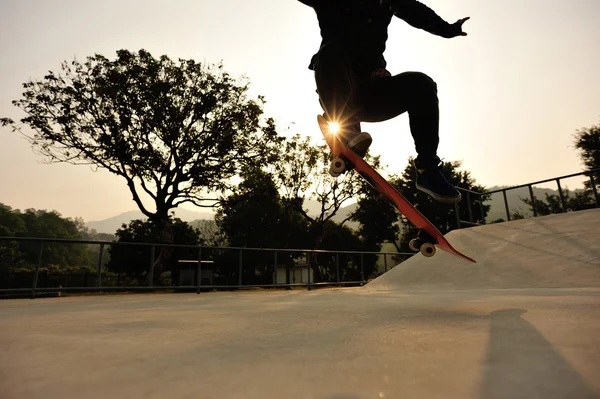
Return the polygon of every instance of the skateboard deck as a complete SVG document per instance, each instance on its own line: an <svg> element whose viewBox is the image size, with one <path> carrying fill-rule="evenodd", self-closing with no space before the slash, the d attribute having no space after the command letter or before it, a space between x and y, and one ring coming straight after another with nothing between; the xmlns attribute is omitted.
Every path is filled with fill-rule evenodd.
<svg viewBox="0 0 600 399"><path fill-rule="evenodd" d="M390 184L374 169L358 155L344 145L337 135L330 132L328 121L321 115L317 116L319 126L326 141L332 152L334 158L333 162L347 161L353 165L355 171L382 195L390 201L400 213L404 215L417 228L425 232L429 236L430 240L424 240L425 243L429 242L444 251L470 262L476 263L475 260L463 254L457 250L449 243L438 229L419 211L399 192ZM433 256L433 254L427 255L425 252L421 251L425 256Z"/></svg>

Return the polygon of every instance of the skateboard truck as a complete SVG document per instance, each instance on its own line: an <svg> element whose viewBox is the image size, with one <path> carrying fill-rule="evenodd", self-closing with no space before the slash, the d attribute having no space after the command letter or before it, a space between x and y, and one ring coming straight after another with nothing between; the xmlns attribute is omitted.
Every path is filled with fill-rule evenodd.
<svg viewBox="0 0 600 399"><path fill-rule="evenodd" d="M333 157L330 163L329 173L332 177L336 178L345 172L351 170L354 166L349 160L340 153L331 152ZM331 123L324 118L318 120L325 139L330 148L336 145L335 137L339 130L339 126L335 123Z"/></svg>
<svg viewBox="0 0 600 399"><path fill-rule="evenodd" d="M412 251L417 252L421 252L422 255L426 257L431 257L435 255L436 249L435 245L436 241L427 234L424 230L420 230L416 238L412 239L409 243L409 247Z"/></svg>

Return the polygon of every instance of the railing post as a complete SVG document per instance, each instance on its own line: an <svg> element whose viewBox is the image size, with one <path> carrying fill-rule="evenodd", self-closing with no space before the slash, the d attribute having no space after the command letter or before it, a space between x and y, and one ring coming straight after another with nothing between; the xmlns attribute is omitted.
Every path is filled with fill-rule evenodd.
<svg viewBox="0 0 600 399"><path fill-rule="evenodd" d="M241 248L239 251L239 270L238 281L238 285L241 289L242 286L242 282L243 262L243 251Z"/></svg>
<svg viewBox="0 0 600 399"><path fill-rule="evenodd" d="M153 275L154 271L155 253L155 245L152 245L151 250L151 255L149 272L148 277L149 275L148 282L148 286L151 287L153 286Z"/></svg>
<svg viewBox="0 0 600 399"><path fill-rule="evenodd" d="M285 261L286 273L286 281L287 289L290 290L291 290L291 288L290 283L291 285L290 276L290 260L291 258L293 262L293 255L290 256L290 255L289 251L288 254L285 258L284 256Z"/></svg>
<svg viewBox="0 0 600 399"><path fill-rule="evenodd" d="M594 177L592 173L590 173L590 181L596 204L597 209L599 206L600 208L600 201L597 190Z"/></svg>
<svg viewBox="0 0 600 399"><path fill-rule="evenodd" d="M384 272L387 272L388 271L387 262L387 254L384 254Z"/></svg>
<svg viewBox="0 0 600 399"><path fill-rule="evenodd" d="M535 199L533 192L532 186L531 183L528 187L530 195L530 197L532 205L533 216L536 217L537 217L537 212L536 208Z"/></svg>
<svg viewBox="0 0 600 399"><path fill-rule="evenodd" d="M201 263L202 265L202 247L198 247L198 254L197 259L198 257L197 272L197 280L196 284L197 288L197 294L200 294L201 290L199 289L201 288L202 270Z"/></svg>
<svg viewBox="0 0 600 399"><path fill-rule="evenodd" d="M97 271L97 287L101 289L102 264L104 248L105 243L101 243L100 246L100 251L98 260Z"/></svg>
<svg viewBox="0 0 600 399"><path fill-rule="evenodd" d="M336 253L336 280L339 287L340 280L340 276L339 259L339 253Z"/></svg>
<svg viewBox="0 0 600 399"><path fill-rule="evenodd" d="M486 223L485 216L485 212L483 202L482 195L480 192L479 197L479 205L481 217L481 224L485 225Z"/></svg>
<svg viewBox="0 0 600 399"><path fill-rule="evenodd" d="M467 193L467 201L469 217L469 220L472 224L474 221L473 211L472 207L471 198L471 194L468 190Z"/></svg>
<svg viewBox="0 0 600 399"><path fill-rule="evenodd" d="M273 285L276 285L277 283L278 273L278 269L277 262L278 264L277 254L277 250L275 250L274 253L274 270Z"/></svg>
<svg viewBox="0 0 600 399"><path fill-rule="evenodd" d="M505 205L505 209L507 217L507 221L509 221L511 220L509 207L506 193L506 189L505 189L503 190L502 191Z"/></svg>
<svg viewBox="0 0 600 399"><path fill-rule="evenodd" d="M361 253L361 284L364 284L365 282L364 264L364 254Z"/></svg>
<svg viewBox="0 0 600 399"><path fill-rule="evenodd" d="M35 299L38 280L40 267L41 267L44 242L42 239L40 242L40 247L38 256L38 260L34 274L33 278L32 287L32 294L31 299Z"/></svg>
<svg viewBox="0 0 600 399"><path fill-rule="evenodd" d="M560 183L560 179L556 179L557 184L560 198L562 208L563 212L567 212L567 209L563 193L562 188Z"/></svg>
<svg viewBox="0 0 600 399"><path fill-rule="evenodd" d="M307 290L309 290L310 291L312 289L311 284L311 272L312 268L311 261L311 252L307 252L307 258L308 270L307 277L308 281L307 285Z"/></svg>
<svg viewBox="0 0 600 399"><path fill-rule="evenodd" d="M461 229L462 225L461 224L460 213L460 209L458 203L455 203L454 205L455 209L457 225L457 229Z"/></svg>

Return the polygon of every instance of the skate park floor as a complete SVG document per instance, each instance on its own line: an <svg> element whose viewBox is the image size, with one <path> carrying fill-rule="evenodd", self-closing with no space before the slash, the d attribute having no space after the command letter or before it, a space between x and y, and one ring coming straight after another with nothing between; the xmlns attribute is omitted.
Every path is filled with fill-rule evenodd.
<svg viewBox="0 0 600 399"><path fill-rule="evenodd" d="M0 301L0 398L276 398L333 399L400 398L600 398L600 228L600 210L590 210L458 230L447 234L452 244L479 262L473 265L440 251L432 259L416 255L363 287L310 290L95 296L7 300Z"/></svg>

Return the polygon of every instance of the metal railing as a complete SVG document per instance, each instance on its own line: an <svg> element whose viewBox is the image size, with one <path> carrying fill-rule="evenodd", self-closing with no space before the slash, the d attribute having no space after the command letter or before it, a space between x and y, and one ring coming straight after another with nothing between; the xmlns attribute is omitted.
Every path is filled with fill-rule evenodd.
<svg viewBox="0 0 600 399"><path fill-rule="evenodd" d="M38 243L36 265L31 264L33 270L25 273L31 273L30 287L0 287L0 297L29 296L33 298L42 293L137 291L155 291L159 290L194 291L198 294L202 291L259 288L280 288L305 287L309 290L321 286L340 286L363 285L368 281L365 272L365 257L370 257L371 266L378 270L377 264L383 255L384 271L388 271L388 259L392 259L396 263L411 256L415 253L389 252L374 252L298 249L230 247L210 247L194 245L126 242L2 236L0 242ZM72 274L62 280L70 280L75 276L78 281L85 281L84 285L68 286L50 282L50 287L39 287L40 275L48 283L48 272L39 272L48 264L44 260L44 250L52 244L74 244L98 246L98 255L94 269L78 274ZM104 257L106 246L115 247L119 246L151 249L144 272L135 279L126 273L107 272ZM192 265L192 269L179 267L178 273L184 270L193 272L193 284L183 284L173 281L157 285L156 280L162 276L154 276L157 251L164 248L185 249L183 258L178 254L177 265ZM256 283L257 265L250 265L252 258L257 259L256 254L243 256L251 251L261 253L272 253L268 256L258 256L261 267L268 269ZM326 278L321 278L319 282L314 276L316 267L329 271ZM217 279L221 278L221 284L215 284L213 280L214 269L219 266L226 271L216 272ZM285 282L278 282L278 272L285 269ZM203 284L203 277L207 276L209 270L211 284ZM306 259L304 263L290 262L294 258ZM300 269L300 282L295 276ZM107 281L117 279L116 283L108 284ZM205 269L207 264L211 265L212 269ZM138 283L126 285L132 280ZM87 286L90 281L94 282L93 286ZM144 280L146 284L140 284L139 280ZM226 251L226 261L222 260ZM15 285L23 285L22 280ZM246 256L251 260L245 261Z"/></svg>
<svg viewBox="0 0 600 399"><path fill-rule="evenodd" d="M563 189L561 185L561 180L581 176L588 176L595 203L595 208L600 208L600 201L595 181L594 174L600 174L600 168L562 176L515 186L483 192L478 192L458 187L457 189L466 194L466 201L468 208L469 216L469 220L460 220L459 204L455 204L457 220L457 225L459 229L464 225L474 226L478 226L486 224L484 214L483 201L479 200L480 214L482 215L481 220L474 220L473 211L473 205L472 196L478 196L478 198L498 193L502 193L504 202L507 221L511 220L510 209L506 193L509 191L524 188L528 188L532 206L532 212L534 217L538 216L535 204L535 198L532 186L556 181L557 185L562 211L567 212L568 210Z"/></svg>

